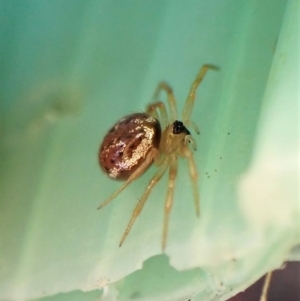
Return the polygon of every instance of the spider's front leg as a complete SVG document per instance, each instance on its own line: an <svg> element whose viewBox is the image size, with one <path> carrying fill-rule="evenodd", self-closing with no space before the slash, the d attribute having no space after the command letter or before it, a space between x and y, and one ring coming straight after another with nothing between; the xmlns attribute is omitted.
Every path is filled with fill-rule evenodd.
<svg viewBox="0 0 300 301"><path fill-rule="evenodd" d="M165 92L167 95L169 105L170 109L170 123L175 122L173 121L177 120L177 109L175 97L171 87L166 83L165 82L161 82L158 86L154 94L153 100L156 102L158 101L158 98L161 91L165 91Z"/></svg>
<svg viewBox="0 0 300 301"><path fill-rule="evenodd" d="M161 128L164 129L168 124L168 117L167 113L166 108L163 102L159 101L160 102L156 102L149 105L147 107L146 113L160 121ZM157 109L159 109L160 113L160 119L157 113Z"/></svg>
<svg viewBox="0 0 300 301"><path fill-rule="evenodd" d="M183 113L183 122L186 124L190 123L189 122L193 107L197 89L209 69L214 70L218 70L218 67L211 65L203 65L198 74L191 87L187 98L184 106Z"/></svg>

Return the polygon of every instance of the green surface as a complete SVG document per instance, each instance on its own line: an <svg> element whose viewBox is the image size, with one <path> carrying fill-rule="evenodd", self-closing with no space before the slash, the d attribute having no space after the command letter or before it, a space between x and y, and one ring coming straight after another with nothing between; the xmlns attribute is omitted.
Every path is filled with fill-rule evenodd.
<svg viewBox="0 0 300 301"><path fill-rule="evenodd" d="M299 197L297 190L299 171L297 165L298 148L297 109L299 98L298 78L299 34L296 30L299 1L210 1L33 1L0 1L1 26L0 39L1 68L0 77L0 300L30 300L40 298L44 300L160 300L222 300L247 287L268 270L278 267L287 257L291 248L299 242ZM118 244L135 204L154 171L154 167L129 187L108 206L100 211L95 208L121 184L109 179L101 172L97 162L97 152L102 138L113 123L126 114L143 110L149 102L159 81L166 80L174 89L180 111L192 82L201 65L207 63L219 66L221 71L209 72L199 89L192 117L201 129L201 135L196 138L198 148L195 157L200 174L201 217L196 219L186 162L181 162L177 181L166 254L161 255L161 236L166 177L157 186L121 249Z"/></svg>

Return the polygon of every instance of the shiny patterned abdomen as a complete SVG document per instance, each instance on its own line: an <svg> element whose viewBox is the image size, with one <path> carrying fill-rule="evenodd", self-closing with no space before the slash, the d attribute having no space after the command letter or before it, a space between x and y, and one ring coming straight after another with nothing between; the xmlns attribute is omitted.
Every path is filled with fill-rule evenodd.
<svg viewBox="0 0 300 301"><path fill-rule="evenodd" d="M161 136L161 128L158 120L144 113L136 113L124 117L111 128L104 138L99 151L99 163L104 172L111 178L121 180L126 180L140 165L145 159L150 150L154 148L158 149Z"/></svg>

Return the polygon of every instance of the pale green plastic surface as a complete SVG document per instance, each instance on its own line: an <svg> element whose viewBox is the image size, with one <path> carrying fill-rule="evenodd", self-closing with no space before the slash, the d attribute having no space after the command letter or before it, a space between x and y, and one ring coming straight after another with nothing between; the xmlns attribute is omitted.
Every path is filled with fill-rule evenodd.
<svg viewBox="0 0 300 301"><path fill-rule="evenodd" d="M288 256L292 247L299 243L299 150L298 114L299 96L299 34L298 30L299 1L233 1L157 1L31 1L0 1L1 27L0 38L1 52L0 109L0 301L39 299L48 301L101 300L223 300L246 288L267 271L279 267ZM156 187L122 248L117 246L137 201L155 169L151 169L103 210L97 212L98 205L121 185L102 174L97 163L97 152L102 138L111 125L126 114L143 110L150 100L158 82L165 79L174 89L180 111L196 73L204 62L220 66L219 72L210 71L199 89L192 117L201 129L201 135L196 137L198 148L195 157L200 174L201 216L198 220L194 213L192 193L186 163L181 161L177 182L166 254L161 254L161 241L163 205L166 188L166 176ZM293 258L300 258L297 250Z"/></svg>

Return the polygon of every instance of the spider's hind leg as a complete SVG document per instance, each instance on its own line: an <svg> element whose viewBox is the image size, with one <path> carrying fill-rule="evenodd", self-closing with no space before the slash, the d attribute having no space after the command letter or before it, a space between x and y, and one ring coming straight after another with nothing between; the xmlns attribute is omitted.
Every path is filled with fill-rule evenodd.
<svg viewBox="0 0 300 301"><path fill-rule="evenodd" d="M99 206L98 209L101 209L109 203L121 192L132 182L137 178L144 173L144 172L149 166L152 162L157 156L157 151L156 149L152 149L152 150L147 156L143 163L134 171L126 181L126 182L122 184L120 188L117 190Z"/></svg>
<svg viewBox="0 0 300 301"><path fill-rule="evenodd" d="M136 206L133 212L130 220L122 237L119 246L121 246L124 242L132 227L136 219L140 213L143 208L144 205L147 200L149 195L151 192L153 188L159 181L164 174L168 167L168 162L169 161L165 160L158 169L150 181L143 194Z"/></svg>
<svg viewBox="0 0 300 301"><path fill-rule="evenodd" d="M178 166L177 161L177 156L176 158L175 156L171 158L169 171L168 188L166 197L165 202L164 217L163 232L162 245L162 249L164 252L166 245L168 230L169 218L173 203L174 193L175 181L177 174L177 170Z"/></svg>
<svg viewBox="0 0 300 301"><path fill-rule="evenodd" d="M196 214L199 218L200 212L200 198L199 193L197 179L198 181L198 174L194 158L192 151L189 149L187 145L182 145L181 152L181 153L188 161L190 178L191 178L193 192L194 196L194 201Z"/></svg>

